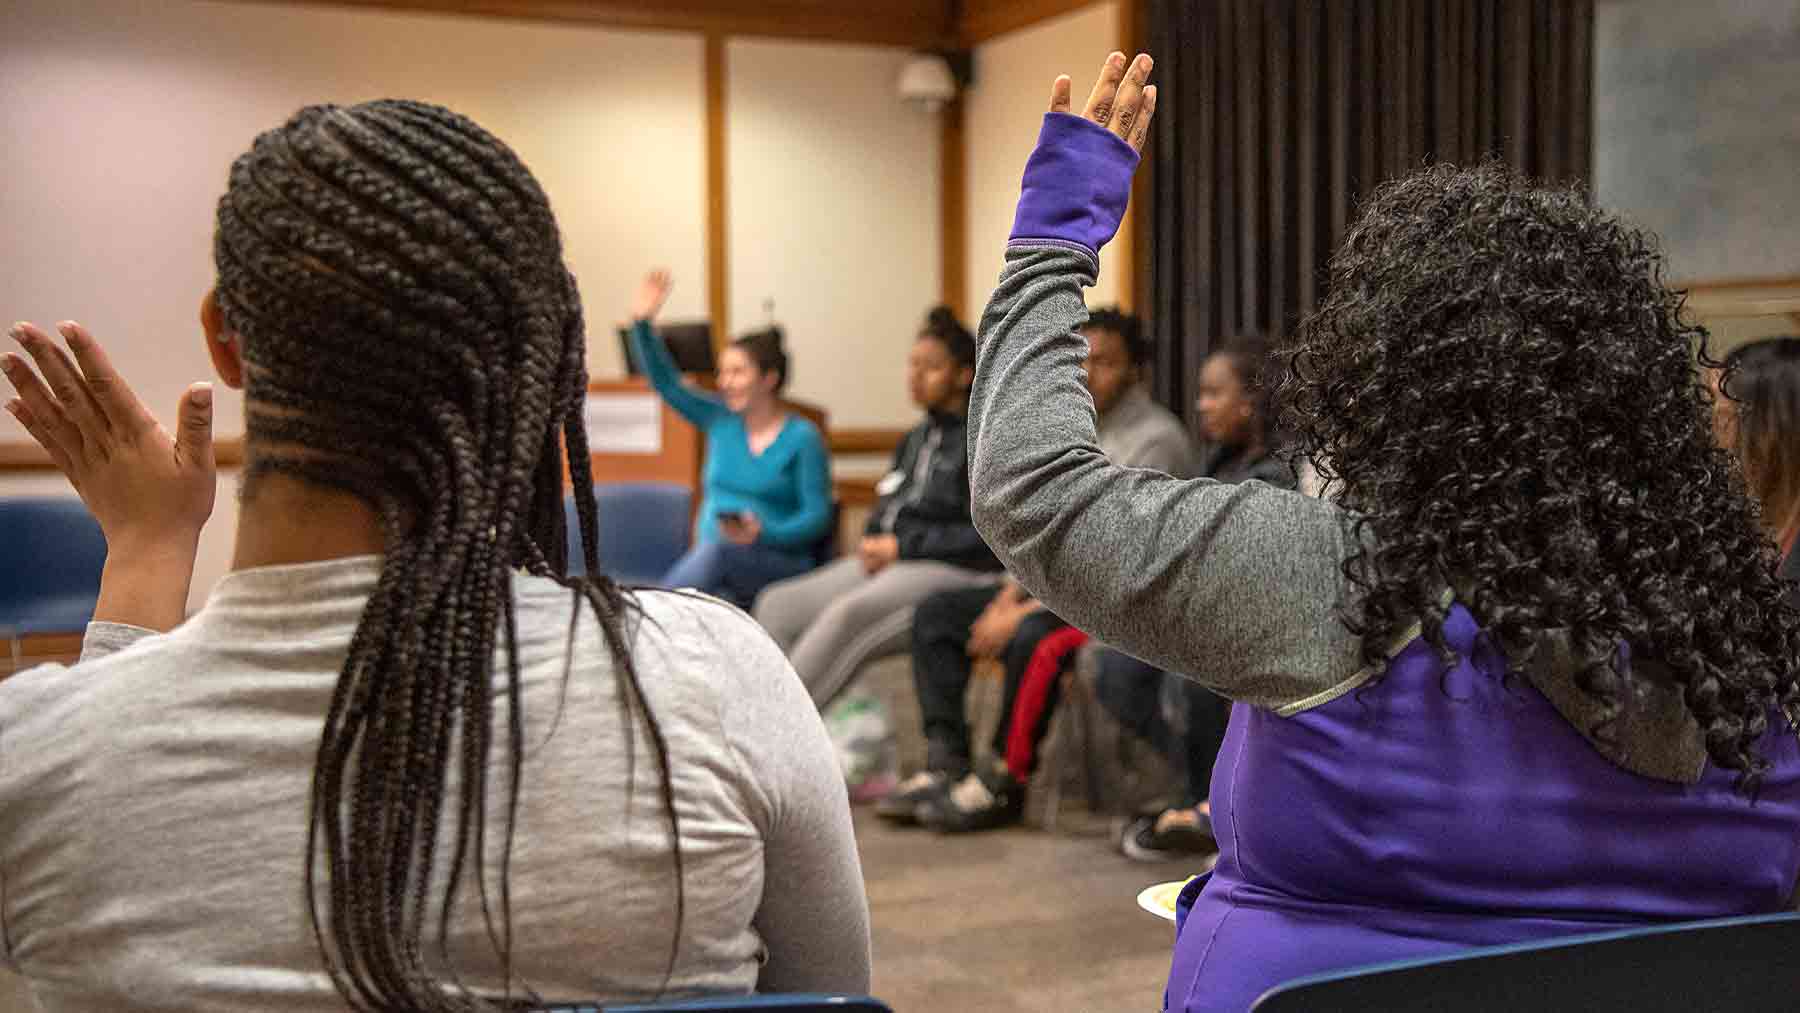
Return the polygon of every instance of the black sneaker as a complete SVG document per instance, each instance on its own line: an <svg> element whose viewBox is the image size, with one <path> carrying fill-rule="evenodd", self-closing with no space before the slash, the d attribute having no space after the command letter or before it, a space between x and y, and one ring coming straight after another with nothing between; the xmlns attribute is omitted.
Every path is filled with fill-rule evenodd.
<svg viewBox="0 0 1800 1013"><path fill-rule="evenodd" d="M1197 823L1178 822L1159 827L1165 814L1141 815L1126 825L1120 839L1120 849L1127 857L1144 862L1160 862L1216 853L1217 847L1209 814L1200 812Z"/></svg>
<svg viewBox="0 0 1800 1013"><path fill-rule="evenodd" d="M919 813L920 822L941 833L977 832L1005 827L1022 822L1027 789L1002 768L983 773L971 773L921 807Z"/></svg>
<svg viewBox="0 0 1800 1013"><path fill-rule="evenodd" d="M949 774L942 771L920 771L902 782L892 791L876 803L874 810L877 816L900 825L912 825L918 822L918 815L920 807L929 803L946 790L951 782Z"/></svg>

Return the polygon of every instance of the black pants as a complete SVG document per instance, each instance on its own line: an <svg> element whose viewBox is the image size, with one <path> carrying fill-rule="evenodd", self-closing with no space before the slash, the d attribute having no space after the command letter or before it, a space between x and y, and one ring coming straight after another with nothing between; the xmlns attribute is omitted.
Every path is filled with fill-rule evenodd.
<svg viewBox="0 0 1800 1013"><path fill-rule="evenodd" d="M1192 806L1209 797L1213 768L1228 725L1230 702L1188 679L1179 679L1186 729L1179 734L1164 717L1161 702L1165 673L1155 667L1117 651L1103 647L1099 662L1096 692L1102 706L1118 720L1125 729L1167 756L1184 770L1185 783L1184 805Z"/></svg>
<svg viewBox="0 0 1800 1013"><path fill-rule="evenodd" d="M972 625L1000 591L995 586L941 592L922 600L915 610L912 630L914 678L928 750L927 768L959 776L971 766L970 729L964 706L974 661L966 653ZM1014 701L1032 653L1043 638L1066 624L1047 611L1041 610L1025 617L1001 656L1006 670L1005 700L993 747L996 756L1003 756ZM1053 712L1054 700L1044 713Z"/></svg>

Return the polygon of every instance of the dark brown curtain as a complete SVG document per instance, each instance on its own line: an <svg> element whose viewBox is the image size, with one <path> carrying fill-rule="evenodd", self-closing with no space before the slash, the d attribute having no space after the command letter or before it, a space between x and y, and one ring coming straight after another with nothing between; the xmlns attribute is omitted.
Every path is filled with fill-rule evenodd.
<svg viewBox="0 0 1800 1013"><path fill-rule="evenodd" d="M1540 178L1585 180L1590 168L1593 1L1589 0L1148 0L1147 39L1159 88L1152 164L1149 316L1157 341L1156 383L1159 399L1185 413L1190 407L1195 372L1211 347L1233 334L1260 331L1279 343L1322 296L1323 269L1361 197L1377 184L1435 161L1471 164L1491 155Z"/></svg>

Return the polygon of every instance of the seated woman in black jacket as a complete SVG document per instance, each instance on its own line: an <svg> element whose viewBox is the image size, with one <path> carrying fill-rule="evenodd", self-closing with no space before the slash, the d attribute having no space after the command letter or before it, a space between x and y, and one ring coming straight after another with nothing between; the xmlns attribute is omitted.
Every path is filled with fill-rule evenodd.
<svg viewBox="0 0 1800 1013"><path fill-rule="evenodd" d="M933 592L996 582L1001 566L974 528L970 513L965 419L975 356L974 336L943 306L933 310L907 357L910 395L928 414L902 441L890 471L876 487L880 497L855 552L811 573L771 585L757 599L754 616L784 649L821 710L849 685L866 660L907 650L914 606Z"/></svg>

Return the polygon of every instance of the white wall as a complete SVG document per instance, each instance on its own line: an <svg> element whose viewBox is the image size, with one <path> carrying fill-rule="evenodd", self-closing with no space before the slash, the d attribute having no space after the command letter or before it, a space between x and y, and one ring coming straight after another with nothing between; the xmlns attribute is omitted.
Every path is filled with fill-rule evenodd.
<svg viewBox="0 0 1800 1013"><path fill-rule="evenodd" d="M1696 280L1796 276L1800 269L1800 109L1800 5L1791 0L1737 0L1729 4L1697 4L1682 0L1604 0L1596 5L1594 187L1600 202L1624 213L1661 235L1673 278Z"/></svg>
<svg viewBox="0 0 1800 1013"><path fill-rule="evenodd" d="M107 343L114 359L152 408L167 417L187 383L211 375L196 321L197 301L211 282L211 221L230 163L261 130L277 125L302 104L398 96L441 102L471 116L511 144L540 178L562 223L569 262L581 283L590 330L590 367L596 375L617 375L621 368L613 326L646 264L668 264L692 282L674 295L671 315L705 315L703 43L696 35L621 32L560 24L184 0L10 0L0 6L0 138L10 162L0 197L0 303L7 321L81 319ZM227 567L236 515L235 482L227 475L200 551L193 605ZM0 478L0 495L67 494L59 475ZM216 427L220 435L241 434L241 400L221 389ZM29 439L10 416L0 415L0 442Z"/></svg>
<svg viewBox="0 0 1800 1013"><path fill-rule="evenodd" d="M765 301L772 300L774 317L785 329L793 365L790 394L825 406L835 427L909 426L919 414L905 394L904 359L928 309L940 300L939 127L937 117L899 102L894 87L907 52L891 48L736 38L728 45L728 184L730 325L737 333L767 323Z"/></svg>
<svg viewBox="0 0 1800 1013"><path fill-rule="evenodd" d="M1075 102L1082 102L1106 56L1120 45L1118 4L1109 0L995 39L978 47L975 53L975 81L964 102L968 185L967 290L973 316L984 306L998 278L1018 196L1021 173L1037 137L1055 76L1067 72L1075 81ZM1124 253L1114 245L1103 251L1099 283L1087 293L1089 305L1099 306L1119 301L1119 278L1114 265Z"/></svg>
<svg viewBox="0 0 1800 1013"><path fill-rule="evenodd" d="M0 204L0 301L8 320L79 318L109 344L116 361L155 409L168 410L188 382L209 375L196 324L197 303L212 279L210 244L214 209L232 159L303 104L397 96L441 102L473 117L516 148L552 197L587 305L594 372L610 376L620 370L615 323L644 264L665 263L700 283L678 293L674 315L704 314L704 117L702 44L698 37L486 19L185 0L9 0L0 11L0 136L10 162ZM241 403L221 397L220 433L241 433ZM0 441L26 437L10 416L0 422Z"/></svg>
<svg viewBox="0 0 1800 1013"><path fill-rule="evenodd" d="M400 96L442 102L470 115L517 148L550 193L587 306L591 371L603 377L621 371L613 325L642 269L667 264L679 277L669 316L706 315L704 53L698 34L617 31L578 24L198 0L6 0L0 4L0 141L9 157L0 203L0 306L6 320L80 318L96 332L154 410L167 415L187 383L210 375L196 321L197 301L210 283L212 213L232 158L304 103ZM822 404L839 427L905 427L917 417L902 382L903 359L925 311L941 297L938 119L895 99L902 49L734 38L727 48L729 324L738 332L762 323L766 298L786 327L795 364L793 394ZM1054 74L1090 75L1113 44L1118 14L1109 2L982 45L967 127L971 312L979 311L997 275L1022 169ZM217 510L202 544L193 600L196 605L227 565L236 518L235 481L224 476ZM66 492L58 475L0 478L0 495ZM217 432L241 434L241 401L221 391ZM29 438L0 413L0 443ZM1117 279L1104 270L1097 298L1110 302Z"/></svg>

